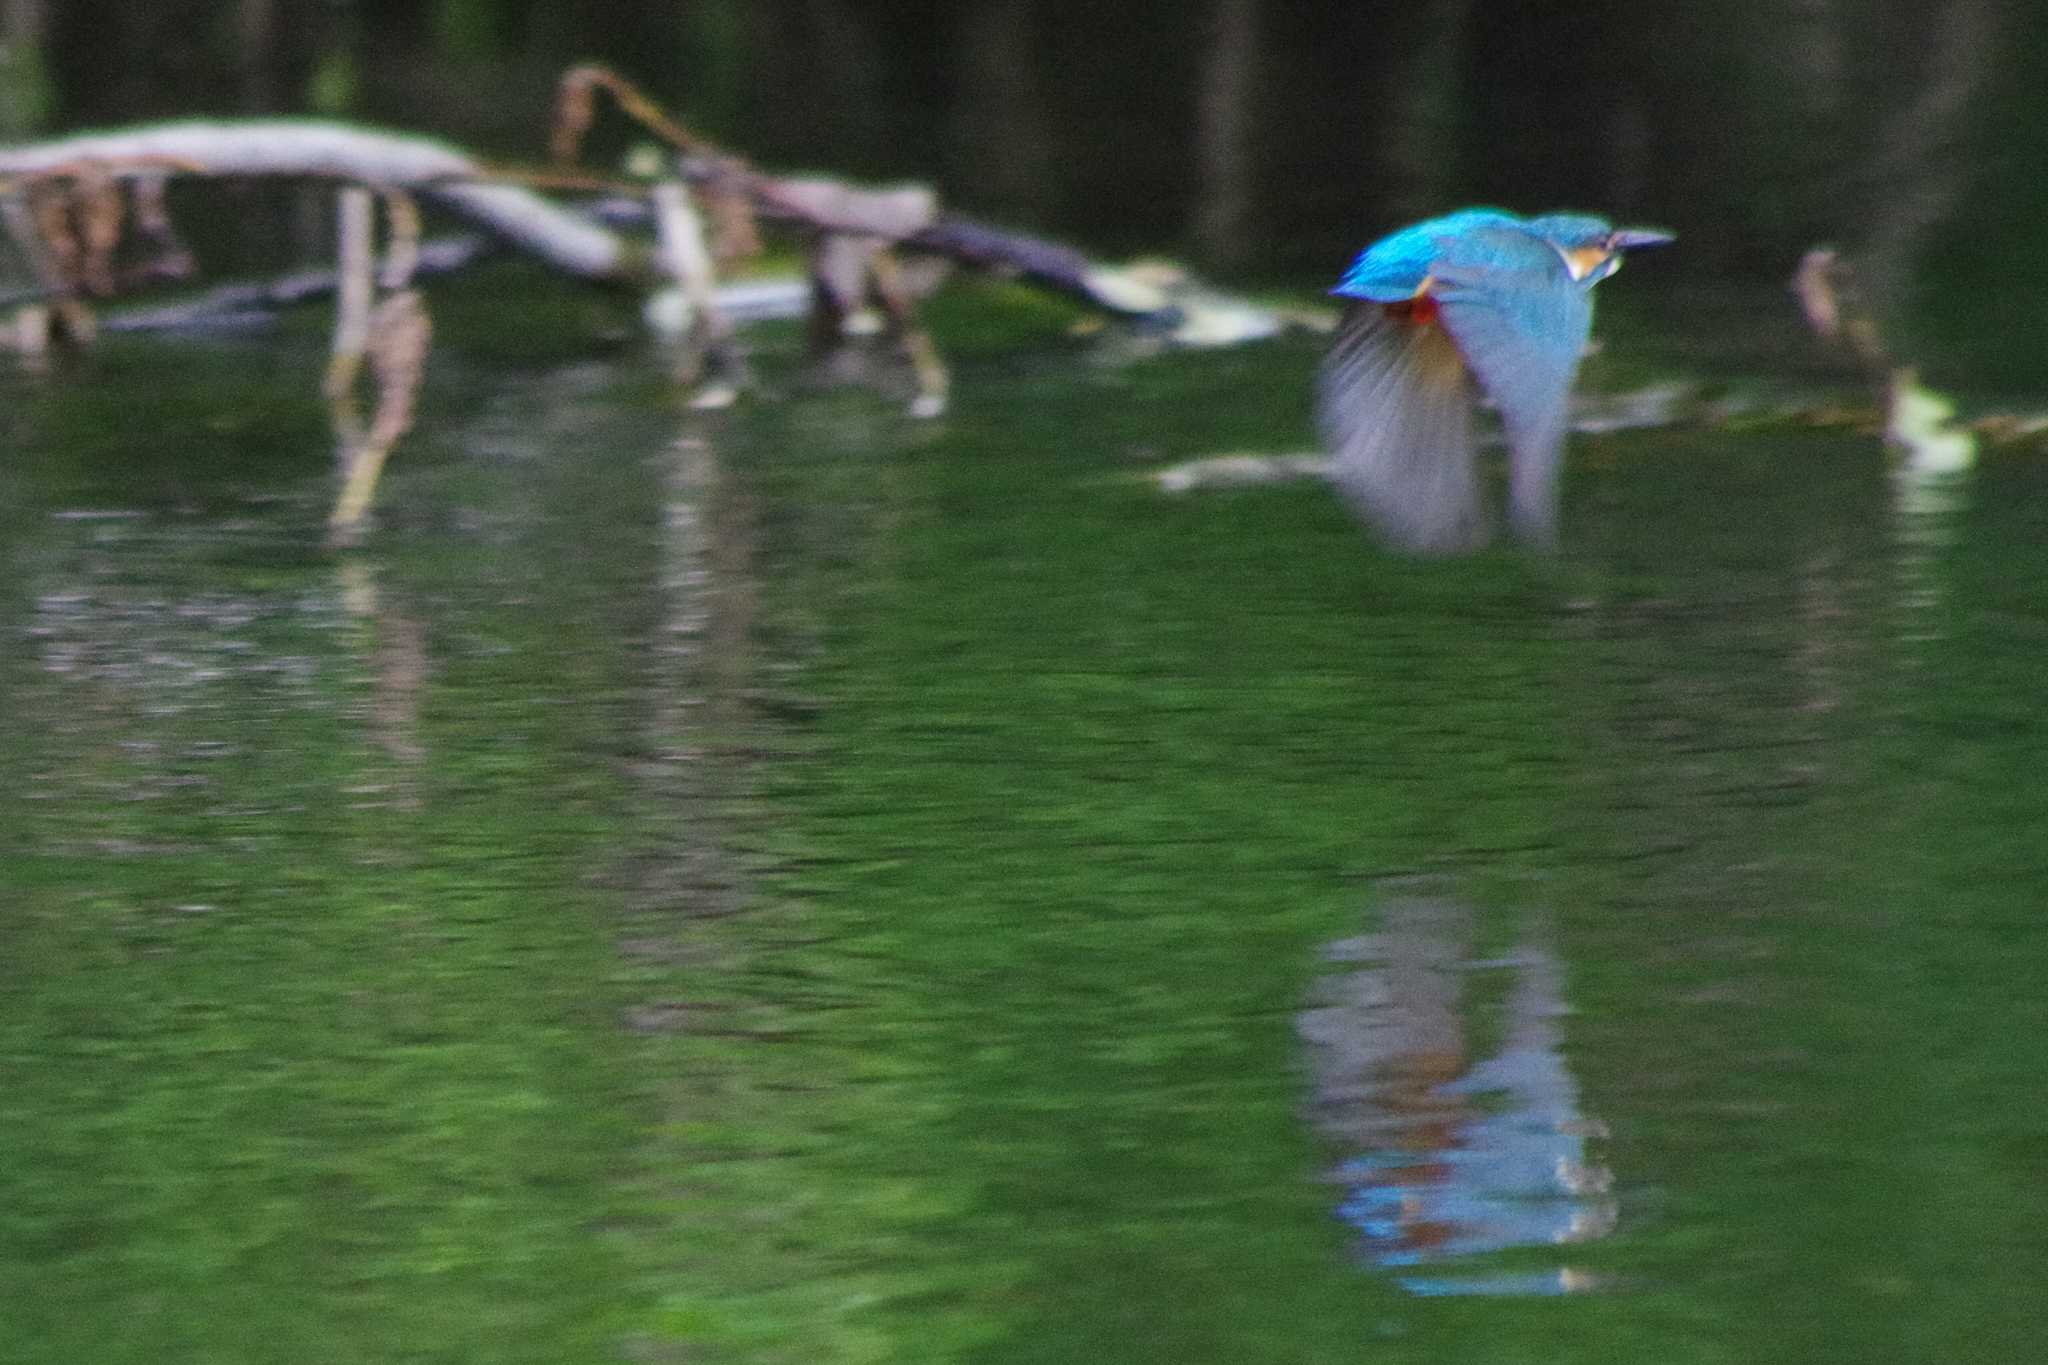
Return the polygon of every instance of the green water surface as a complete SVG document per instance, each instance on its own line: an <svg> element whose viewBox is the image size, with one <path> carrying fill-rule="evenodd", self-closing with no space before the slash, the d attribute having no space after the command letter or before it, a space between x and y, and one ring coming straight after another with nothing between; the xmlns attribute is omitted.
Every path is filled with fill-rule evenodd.
<svg viewBox="0 0 2048 1365"><path fill-rule="evenodd" d="M75 370L0 392L0 762L0 1361L2023 1362L2040 1355L2048 1261L2048 726L2048 465L1999 456L1956 489L1898 489L1871 441L1850 434L1659 432L1576 441L1562 554L1416 562L1379 554L1313 483L1168 497L1137 475L1196 454L1303 447L1313 340L1145 359L1034 327L994 333L966 306L941 331L959 363L953 414L918 424L872 391L807 389L781 332L764 337L764 394L725 414L682 410L649 359L445 349L362 551L321 552L329 454L309 347L115 343ZM1302 1013L1391 906L1420 894L1456 908L1451 973L1540 941L1563 981L1555 1047L1613 1226L1566 1247L1510 1244L1441 1269L1480 1286L1568 1268L1588 1293L1417 1295L1341 1208L1352 1143L1325 1123ZM1472 970L1427 1065L1458 1076L1512 1032L1498 971Z"/></svg>

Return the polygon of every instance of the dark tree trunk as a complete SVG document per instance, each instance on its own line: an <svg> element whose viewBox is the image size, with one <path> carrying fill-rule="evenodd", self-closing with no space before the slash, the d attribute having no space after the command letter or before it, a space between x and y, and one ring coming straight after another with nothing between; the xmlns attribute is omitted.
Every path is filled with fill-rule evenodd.
<svg viewBox="0 0 2048 1365"><path fill-rule="evenodd" d="M1198 172L1200 184L1191 234L1203 258L1222 267L1242 262L1252 246L1255 187L1254 149L1255 97L1259 67L1258 0L1213 0L1197 107Z"/></svg>
<svg viewBox="0 0 2048 1365"><path fill-rule="evenodd" d="M958 74L953 116L952 151L956 174L950 177L976 205L992 215L1029 224L1044 224L1057 211L1059 177L1049 128L1045 92L1037 76L1043 57L1036 41L1036 0L992 0L977 6L964 18L957 48Z"/></svg>
<svg viewBox="0 0 2048 1365"><path fill-rule="evenodd" d="M47 46L48 28L45 0L0 0L0 142L26 138L40 129L50 116L52 99Z"/></svg>
<svg viewBox="0 0 2048 1365"><path fill-rule="evenodd" d="M1399 64L1381 89L1385 102L1376 149L1389 215L1401 221L1442 211L1454 196L1461 168L1465 59L1472 24L1472 0L1415 0L1403 25Z"/></svg>
<svg viewBox="0 0 2048 1365"><path fill-rule="evenodd" d="M1969 116L1978 106L1992 71L1991 58L1998 41L1998 23L1991 0L1953 0L1932 16L1924 70L1915 89L1910 86L1884 127L1866 177L1876 193L1869 230L1856 254L1856 268L1874 306L1884 313L1902 307L1917 256L1928 246L1936 229L1956 214L1968 175L1966 155Z"/></svg>
<svg viewBox="0 0 2048 1365"><path fill-rule="evenodd" d="M279 110L277 0L237 0L235 30L236 48L233 56L237 69L241 112L254 115Z"/></svg>

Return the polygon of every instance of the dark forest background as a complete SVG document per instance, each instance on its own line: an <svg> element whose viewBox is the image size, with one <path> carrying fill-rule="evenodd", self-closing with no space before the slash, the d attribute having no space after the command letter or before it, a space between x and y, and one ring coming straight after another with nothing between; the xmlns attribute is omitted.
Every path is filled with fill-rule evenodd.
<svg viewBox="0 0 2048 1365"><path fill-rule="evenodd" d="M640 82L695 126L771 166L932 181L955 206L1115 251L1176 251L1229 278L1306 280L1333 273L1356 247L1388 225L1465 203L1582 208L1677 229L1684 242L1659 268L1722 281L1782 281L1803 249L1824 240L1851 250L1882 297L1951 368L1990 384L2048 383L2048 239L2048 10L2030 0L1118 0L151 0L0 0L0 138L184 114L317 113L432 131L502 157L536 158L554 77L575 59L604 60Z"/></svg>

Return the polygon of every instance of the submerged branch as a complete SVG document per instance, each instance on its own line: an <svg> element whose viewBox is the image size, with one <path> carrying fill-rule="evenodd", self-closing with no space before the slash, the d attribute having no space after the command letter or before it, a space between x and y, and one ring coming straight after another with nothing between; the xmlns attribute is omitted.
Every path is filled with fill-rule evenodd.
<svg viewBox="0 0 2048 1365"><path fill-rule="evenodd" d="M316 267L293 271L268 280L232 282L162 304L115 309L100 318L102 331L135 333L222 330L266 325L286 309L325 301L336 293L339 276L334 268ZM808 305L808 287L801 279L792 276L729 283L719 287L716 297L721 310L736 323L801 317ZM411 277L423 281L458 273L504 252L503 242L481 234L461 234L429 239L420 244ZM46 300L50 295L41 289L27 289L0 296L0 308Z"/></svg>

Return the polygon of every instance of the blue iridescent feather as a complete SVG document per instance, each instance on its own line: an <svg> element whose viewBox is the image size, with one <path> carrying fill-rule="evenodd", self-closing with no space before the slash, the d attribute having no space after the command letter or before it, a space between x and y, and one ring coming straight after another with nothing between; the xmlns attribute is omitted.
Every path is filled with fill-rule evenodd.
<svg viewBox="0 0 2048 1365"><path fill-rule="evenodd" d="M1490 228L1525 228L1524 220L1502 210L1467 209L1406 227L1376 241L1359 254L1331 294L1386 303L1410 299L1428 275L1445 242L1465 233Z"/></svg>

